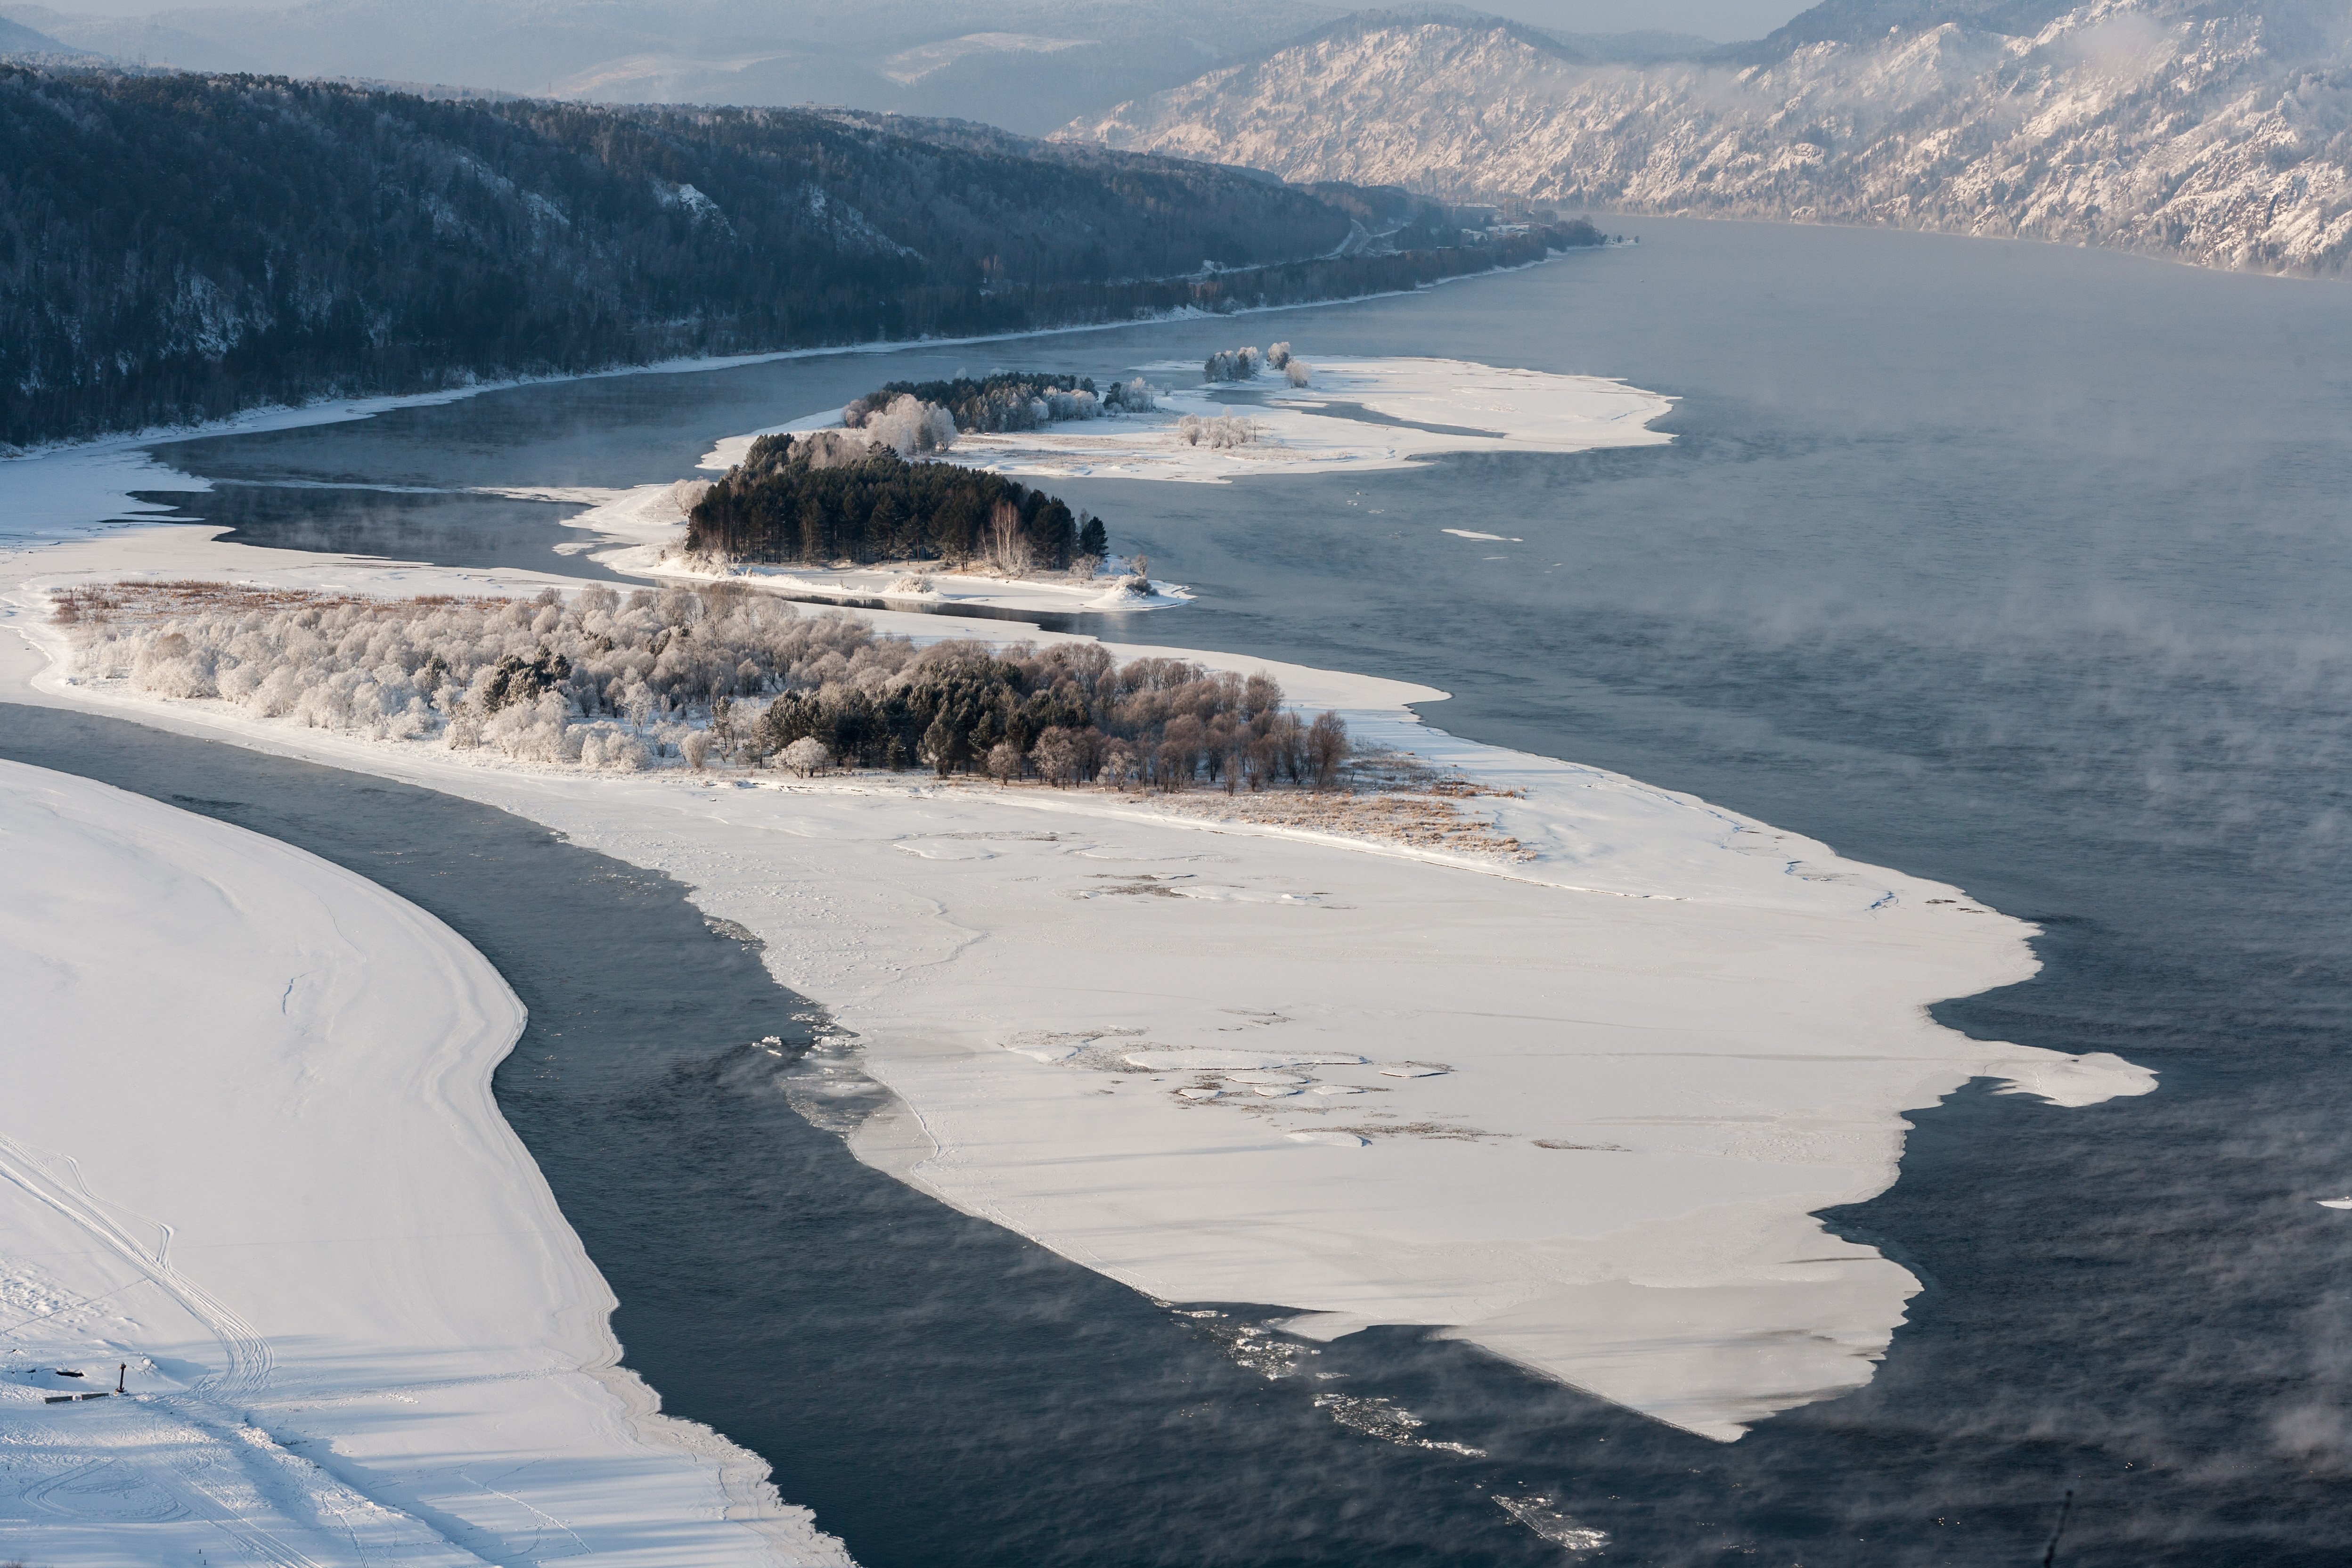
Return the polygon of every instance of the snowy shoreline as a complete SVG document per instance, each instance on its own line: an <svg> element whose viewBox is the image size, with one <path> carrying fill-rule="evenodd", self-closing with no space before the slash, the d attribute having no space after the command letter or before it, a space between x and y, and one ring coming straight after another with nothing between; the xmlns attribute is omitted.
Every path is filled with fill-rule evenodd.
<svg viewBox="0 0 2352 1568"><path fill-rule="evenodd" d="M1224 485L1242 478L1385 471L1419 466L1444 453L1570 452L1670 444L1675 437L1650 426L1673 409L1673 399L1615 381L1423 357L1345 357L1318 361L1307 384L1289 386L1276 377L1158 391L1156 409L1058 422L1033 430L998 434L966 432L931 459L1028 479L1094 478ZM909 563L811 565L709 562L686 556L687 513L696 492L683 480L618 489L499 489L500 496L584 503L564 524L591 537L556 547L559 554L583 553L618 574L653 582L734 581L795 598L870 608L971 609L1028 614L1131 613L1175 607L1193 597L1183 585L1153 582L1148 594L1120 594L1108 578L1085 583L1053 574L1011 577ZM721 475L744 461L757 438L839 427L844 411L835 408L716 440L697 467ZM1251 439L1237 446L1202 445L1184 435L1185 425L1239 418L1250 426ZM1181 362L1158 362L1143 368L1179 379L1193 368Z"/></svg>
<svg viewBox="0 0 2352 1568"><path fill-rule="evenodd" d="M1927 1005L2030 976L2029 928L1937 885L1864 865L1729 811L1602 772L1456 740L1405 708L1444 694L1371 678L1271 665L1295 700L1341 710L1359 737L1408 748L1498 790L1496 816L1535 857L1508 864L1155 809L1141 800L1072 791L945 787L876 774L803 784L677 775L593 776L272 723L217 701L172 702L37 676L37 698L389 776L497 805L689 885L698 906L761 937L779 981L827 1007L845 1044L832 1070L887 1086L898 1104L855 1133L860 1158L1162 1300L1280 1302L1300 1333L1328 1336L1376 1322L1423 1323L1685 1428L1728 1441L1759 1417L1865 1383L1917 1284L1896 1264L1824 1232L1813 1211L1872 1195L1894 1180L1907 1110L1983 1076L2067 1105L2148 1090L2153 1077L2123 1062L1971 1040L1933 1024ZM54 649L27 587L141 573L384 594L533 592L557 574L446 571L207 543L187 530L138 530L18 558L8 574L12 626ZM866 618L906 636L1062 638L1009 625L877 613ZM1254 671L1268 661L1192 653L1210 668Z"/></svg>
<svg viewBox="0 0 2352 1568"><path fill-rule="evenodd" d="M14 1515L11 1547L46 1563L257 1560L478 1565L548 1552L637 1563L847 1563L840 1545L776 1498L761 1468L705 1428L664 1416L611 1336L612 1296L490 1095L491 1072L521 1031L522 1008L496 971L451 930L368 880L270 838L79 777L0 761L0 826L14 894L0 905L0 985L10 999L7 1107L0 1114L0 1508Z"/></svg>
<svg viewBox="0 0 2352 1568"><path fill-rule="evenodd" d="M0 478L10 474L7 465L77 457L102 457L184 440L345 422L405 407L437 405L505 390L639 375L694 374L817 357L879 354L966 346L1315 310L1402 297L1454 283L1526 271L1602 247L1552 251L1527 263L1436 279L1411 289L1211 312L1189 307L1128 320L1028 329L1020 331L951 338L923 338L796 348L745 354L689 357L553 375L488 380L434 391L357 398L330 397L301 405L262 406L219 419L43 444L22 449L0 448Z"/></svg>

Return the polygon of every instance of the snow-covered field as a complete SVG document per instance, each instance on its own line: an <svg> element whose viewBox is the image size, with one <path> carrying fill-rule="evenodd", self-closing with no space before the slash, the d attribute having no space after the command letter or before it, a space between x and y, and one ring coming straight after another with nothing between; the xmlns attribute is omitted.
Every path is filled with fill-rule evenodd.
<svg viewBox="0 0 2352 1568"><path fill-rule="evenodd" d="M1573 764L1470 744L1423 727L1403 705L1442 695L1390 681L1274 665L1295 701L1341 710L1358 737L1402 744L1517 796L1481 800L1535 858L1514 862L1164 813L1132 796L866 778L803 783L675 773L593 778L413 744L293 729L215 701L163 702L115 685L68 686L43 660L60 635L40 623L40 587L142 573L374 592L537 590L534 574L446 573L215 544L185 529L131 531L17 557L0 577L26 648L0 658L0 688L412 781L502 806L688 884L703 910L758 934L779 980L827 1006L844 1036L811 1069L845 1087L877 1079L897 1097L852 1142L868 1162L1162 1300L1279 1302L1317 1335L1377 1323L1428 1324L1687 1429L1729 1440L1761 1415L1865 1383L1917 1283L1873 1249L1828 1237L1811 1212L1880 1192L1894 1177L1907 1110L1984 1075L2065 1105L2148 1090L2154 1079L2126 1063L1970 1040L1931 1022L1926 1005L2030 975L2029 929L1948 889L1865 865L1704 802ZM1027 634L1017 626L877 614L910 637ZM1254 670L1261 660L1191 653L1209 667Z"/></svg>
<svg viewBox="0 0 2352 1568"><path fill-rule="evenodd" d="M1668 444L1674 437L1647 426L1671 410L1672 400L1617 382L1439 358L1316 358L1310 384L1295 389L1272 371L1244 383L1198 386L1199 366L1170 361L1143 367L1146 375L1175 384L1154 415L1054 425L1037 431L960 437L950 460L1023 476L1128 478L1212 484L1274 473L1368 472L1414 466L1441 452L1566 451ZM1255 437L1243 445L1217 447L1185 441L1181 422L1186 418L1242 417L1255 425Z"/></svg>
<svg viewBox="0 0 2352 1568"><path fill-rule="evenodd" d="M1191 601L1192 595L1182 585L1154 580L1149 592L1125 591L1108 573L1085 582L1061 574L1020 577L919 569L909 566L818 568L740 563L722 571L667 552L665 546L642 544L597 552L593 558L622 574L654 582L691 584L727 581L761 587L796 600L858 605L877 600L917 609L983 607L1038 615L1167 609Z"/></svg>
<svg viewBox="0 0 2352 1568"><path fill-rule="evenodd" d="M1671 410L1672 400L1612 381L1426 358L1352 358L1317 361L1309 386L1293 389L1271 371L1246 383L1190 385L1162 394L1155 412L1060 423L1028 433L961 435L944 459L1028 478L1103 477L1224 484L1237 478L1277 473L1366 472L1412 466L1444 451L1571 451L1671 442L1648 424ZM1055 574L1020 579L940 571L914 574L904 565L869 567L735 566L725 573L682 557L689 486L651 484L626 489L503 489L508 496L584 503L588 509L566 520L584 538L556 547L561 553L585 553L619 574L656 581L709 581L723 575L805 600L985 608L1035 614L1171 608L1192 598L1183 586L1154 581L1150 594L1118 593L1108 577L1084 583ZM835 408L717 441L698 466L716 476L741 462L757 437L838 427L843 411ZM1255 439L1223 448L1186 442L1181 429L1186 418L1246 417L1255 426ZM1198 382L1199 365L1168 361L1145 367L1147 374L1173 383Z"/></svg>
<svg viewBox="0 0 2352 1568"><path fill-rule="evenodd" d="M0 1539L10 1555L42 1563L508 1563L575 1557L644 1564L847 1563L805 1512L779 1504L758 1461L708 1431L658 1415L653 1393L615 1363L608 1290L490 1097L489 1076L522 1026L521 1007L495 971L453 931L369 881L268 838L69 775L0 762L0 994L7 997L0 1104Z"/></svg>
<svg viewBox="0 0 2352 1568"><path fill-rule="evenodd" d="M1155 383L1166 383L1154 413L1061 422L1033 431L962 434L942 459L1022 476L1124 478L1211 483L1276 473L1377 471L1414 466L1441 452L1562 451L1669 444L1673 437L1647 426L1672 410L1672 399L1615 381L1432 358L1314 358L1310 385L1295 389L1271 370L1243 383L1202 384L1198 363L1168 361L1141 367ZM842 411L834 409L718 442L698 466L719 473L741 461L758 435L806 432L839 425ZM1257 426L1255 440L1218 448L1185 441L1181 423L1187 417L1246 416Z"/></svg>

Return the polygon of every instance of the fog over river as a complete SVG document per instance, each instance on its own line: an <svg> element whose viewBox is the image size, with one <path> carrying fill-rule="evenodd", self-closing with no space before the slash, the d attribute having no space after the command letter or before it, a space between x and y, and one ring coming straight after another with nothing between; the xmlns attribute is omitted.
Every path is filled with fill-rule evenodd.
<svg viewBox="0 0 2352 1568"><path fill-rule="evenodd" d="M927 1202L812 1145L790 1194L710 1184L656 1224L600 1223L578 1208L596 1116L546 1109L580 1079L506 1071L500 1091L622 1301L619 1334L670 1405L752 1446L865 1563L1536 1563L1559 1555L1488 1500L1542 1494L1610 1538L1611 1562L2037 1563L2067 1489L2077 1499L2058 1561L2080 1564L2340 1563L2352 1550L2352 1214L2317 1204L2352 1192L2352 1092L2342 1068L2352 1010L2352 295L2341 285L2221 275L2101 252L1881 232L1624 219L1643 243L1402 298L1219 321L517 389L337 426L176 443L158 456L224 487L174 501L252 542L554 568L570 507L462 494L471 487L624 487L688 476L715 438L808 415L888 380L1008 366L1096 374L1284 338L1302 355L1421 355L1611 377L1677 398L1669 447L1447 458L1416 470L1192 485L1085 479L1050 485L1199 597L1181 609L1064 625L1420 681L1455 694L1425 712L1444 729L1689 791L2042 923L2037 979L1937 1010L1968 1033L2072 1052L2110 1050L2161 1074L2156 1094L2068 1111L1972 1088L1919 1116L1895 1187L1831 1219L1926 1282L1869 1387L1775 1416L1727 1447L1656 1426L1410 1331L1374 1331L1328 1347L1325 1363L1487 1458L1406 1449L1325 1421L1294 1386L1226 1376L1197 1331L1012 1238L939 1240L978 1297L1013 1302L1021 1377L989 1373L968 1321L842 1265L834 1299L740 1289L728 1264L848 1214L829 1246L874 1248ZM663 1080L696 1138L773 1137L724 1030ZM632 1299L652 1254L683 1245L708 1266L708 1298L658 1311ZM859 1336L906 1359L879 1381Z"/></svg>

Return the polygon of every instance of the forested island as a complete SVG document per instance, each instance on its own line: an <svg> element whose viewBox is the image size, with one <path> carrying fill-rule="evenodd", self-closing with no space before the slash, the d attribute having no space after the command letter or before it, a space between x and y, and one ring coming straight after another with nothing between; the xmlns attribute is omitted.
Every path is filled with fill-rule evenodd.
<svg viewBox="0 0 2352 1568"><path fill-rule="evenodd" d="M1107 543L1100 521L1078 516L1063 501L999 475L939 461L909 460L882 439L864 442L830 430L800 437L769 436L754 440L744 461L710 487L689 512L687 548L690 554L737 561L814 563L939 562L956 566L981 564L1011 574L1067 570L1082 553L1100 557Z"/></svg>
<svg viewBox="0 0 2352 1568"><path fill-rule="evenodd" d="M1094 642L1002 647L959 640L920 647L839 611L811 616L777 598L730 584L619 593L602 585L527 600L344 597L201 582L127 583L69 589L55 601L80 674L175 699L220 699L261 717L385 740L492 750L518 761L616 771L714 765L903 769L1127 787L1323 788L1337 783L1350 743L1341 719L1291 710L1271 676L1213 673L1188 660L1149 657L1120 665Z"/></svg>
<svg viewBox="0 0 2352 1568"><path fill-rule="evenodd" d="M1025 328L1373 293L1519 262L1601 237L1578 225L1471 237L1443 205L1394 191L1289 185L1206 163L1018 138L982 127L823 111L634 107L432 96L340 82L0 64L0 447L196 419L328 396L405 393L694 356ZM1358 247L1368 214L1384 228L1381 247Z"/></svg>

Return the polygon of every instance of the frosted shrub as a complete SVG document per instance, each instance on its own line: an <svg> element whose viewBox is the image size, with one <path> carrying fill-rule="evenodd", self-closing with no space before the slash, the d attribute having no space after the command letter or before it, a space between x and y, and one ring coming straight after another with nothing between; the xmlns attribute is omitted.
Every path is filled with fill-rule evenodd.
<svg viewBox="0 0 2352 1568"><path fill-rule="evenodd" d="M830 766L834 759L824 744L811 736L804 736L788 745L781 754L780 760L785 767L803 777Z"/></svg>
<svg viewBox="0 0 2352 1568"><path fill-rule="evenodd" d="M196 647L184 634L167 633L138 650L130 666L134 687L165 697L187 699L216 695L214 672L215 660L208 650Z"/></svg>
<svg viewBox="0 0 2352 1568"><path fill-rule="evenodd" d="M1151 412L1157 405L1158 391L1139 375L1126 383L1112 383L1104 393L1102 402L1105 412L1121 411L1131 414Z"/></svg>
<svg viewBox="0 0 2352 1568"><path fill-rule="evenodd" d="M1093 392L1083 389L1072 391L1050 390L1034 402L1041 423L1095 419L1102 411L1101 404Z"/></svg>
<svg viewBox="0 0 2352 1568"><path fill-rule="evenodd" d="M654 765L667 751L702 766L718 739L706 731L714 705L752 701L803 684L887 679L912 652L845 615L802 615L787 603L730 587L630 594L593 586L566 603L550 591L532 600L355 600L238 589L226 584L133 584L77 593L76 670L89 679L129 676L135 689L174 699L217 697L264 717L387 741L438 740L456 751L487 748L518 761L625 771Z"/></svg>
<svg viewBox="0 0 2352 1568"><path fill-rule="evenodd" d="M1292 359L1291 345L1286 342L1277 342L1270 345L1265 352L1265 363L1270 370L1286 370Z"/></svg>
<svg viewBox="0 0 2352 1568"><path fill-rule="evenodd" d="M630 731L614 726L599 725L587 730L581 736L578 761L583 767L620 772L635 772L646 767L652 760L651 750L643 738Z"/></svg>
<svg viewBox="0 0 2352 1568"><path fill-rule="evenodd" d="M954 417L946 408L901 394L882 411L868 417L864 427L872 439L893 447L903 460L952 448L958 431Z"/></svg>
<svg viewBox="0 0 2352 1568"><path fill-rule="evenodd" d="M1244 346L1236 349L1213 353L1204 360L1204 379L1210 382L1235 382L1255 379L1266 357L1255 347Z"/></svg>
<svg viewBox="0 0 2352 1568"><path fill-rule="evenodd" d="M1312 368L1303 361L1289 359L1284 367L1288 385L1295 389L1308 387L1312 379Z"/></svg>
<svg viewBox="0 0 2352 1568"><path fill-rule="evenodd" d="M1187 415L1180 418L1177 428L1180 439L1191 446L1219 449L1241 447L1256 440L1257 429L1255 420L1236 416L1209 416Z"/></svg>

